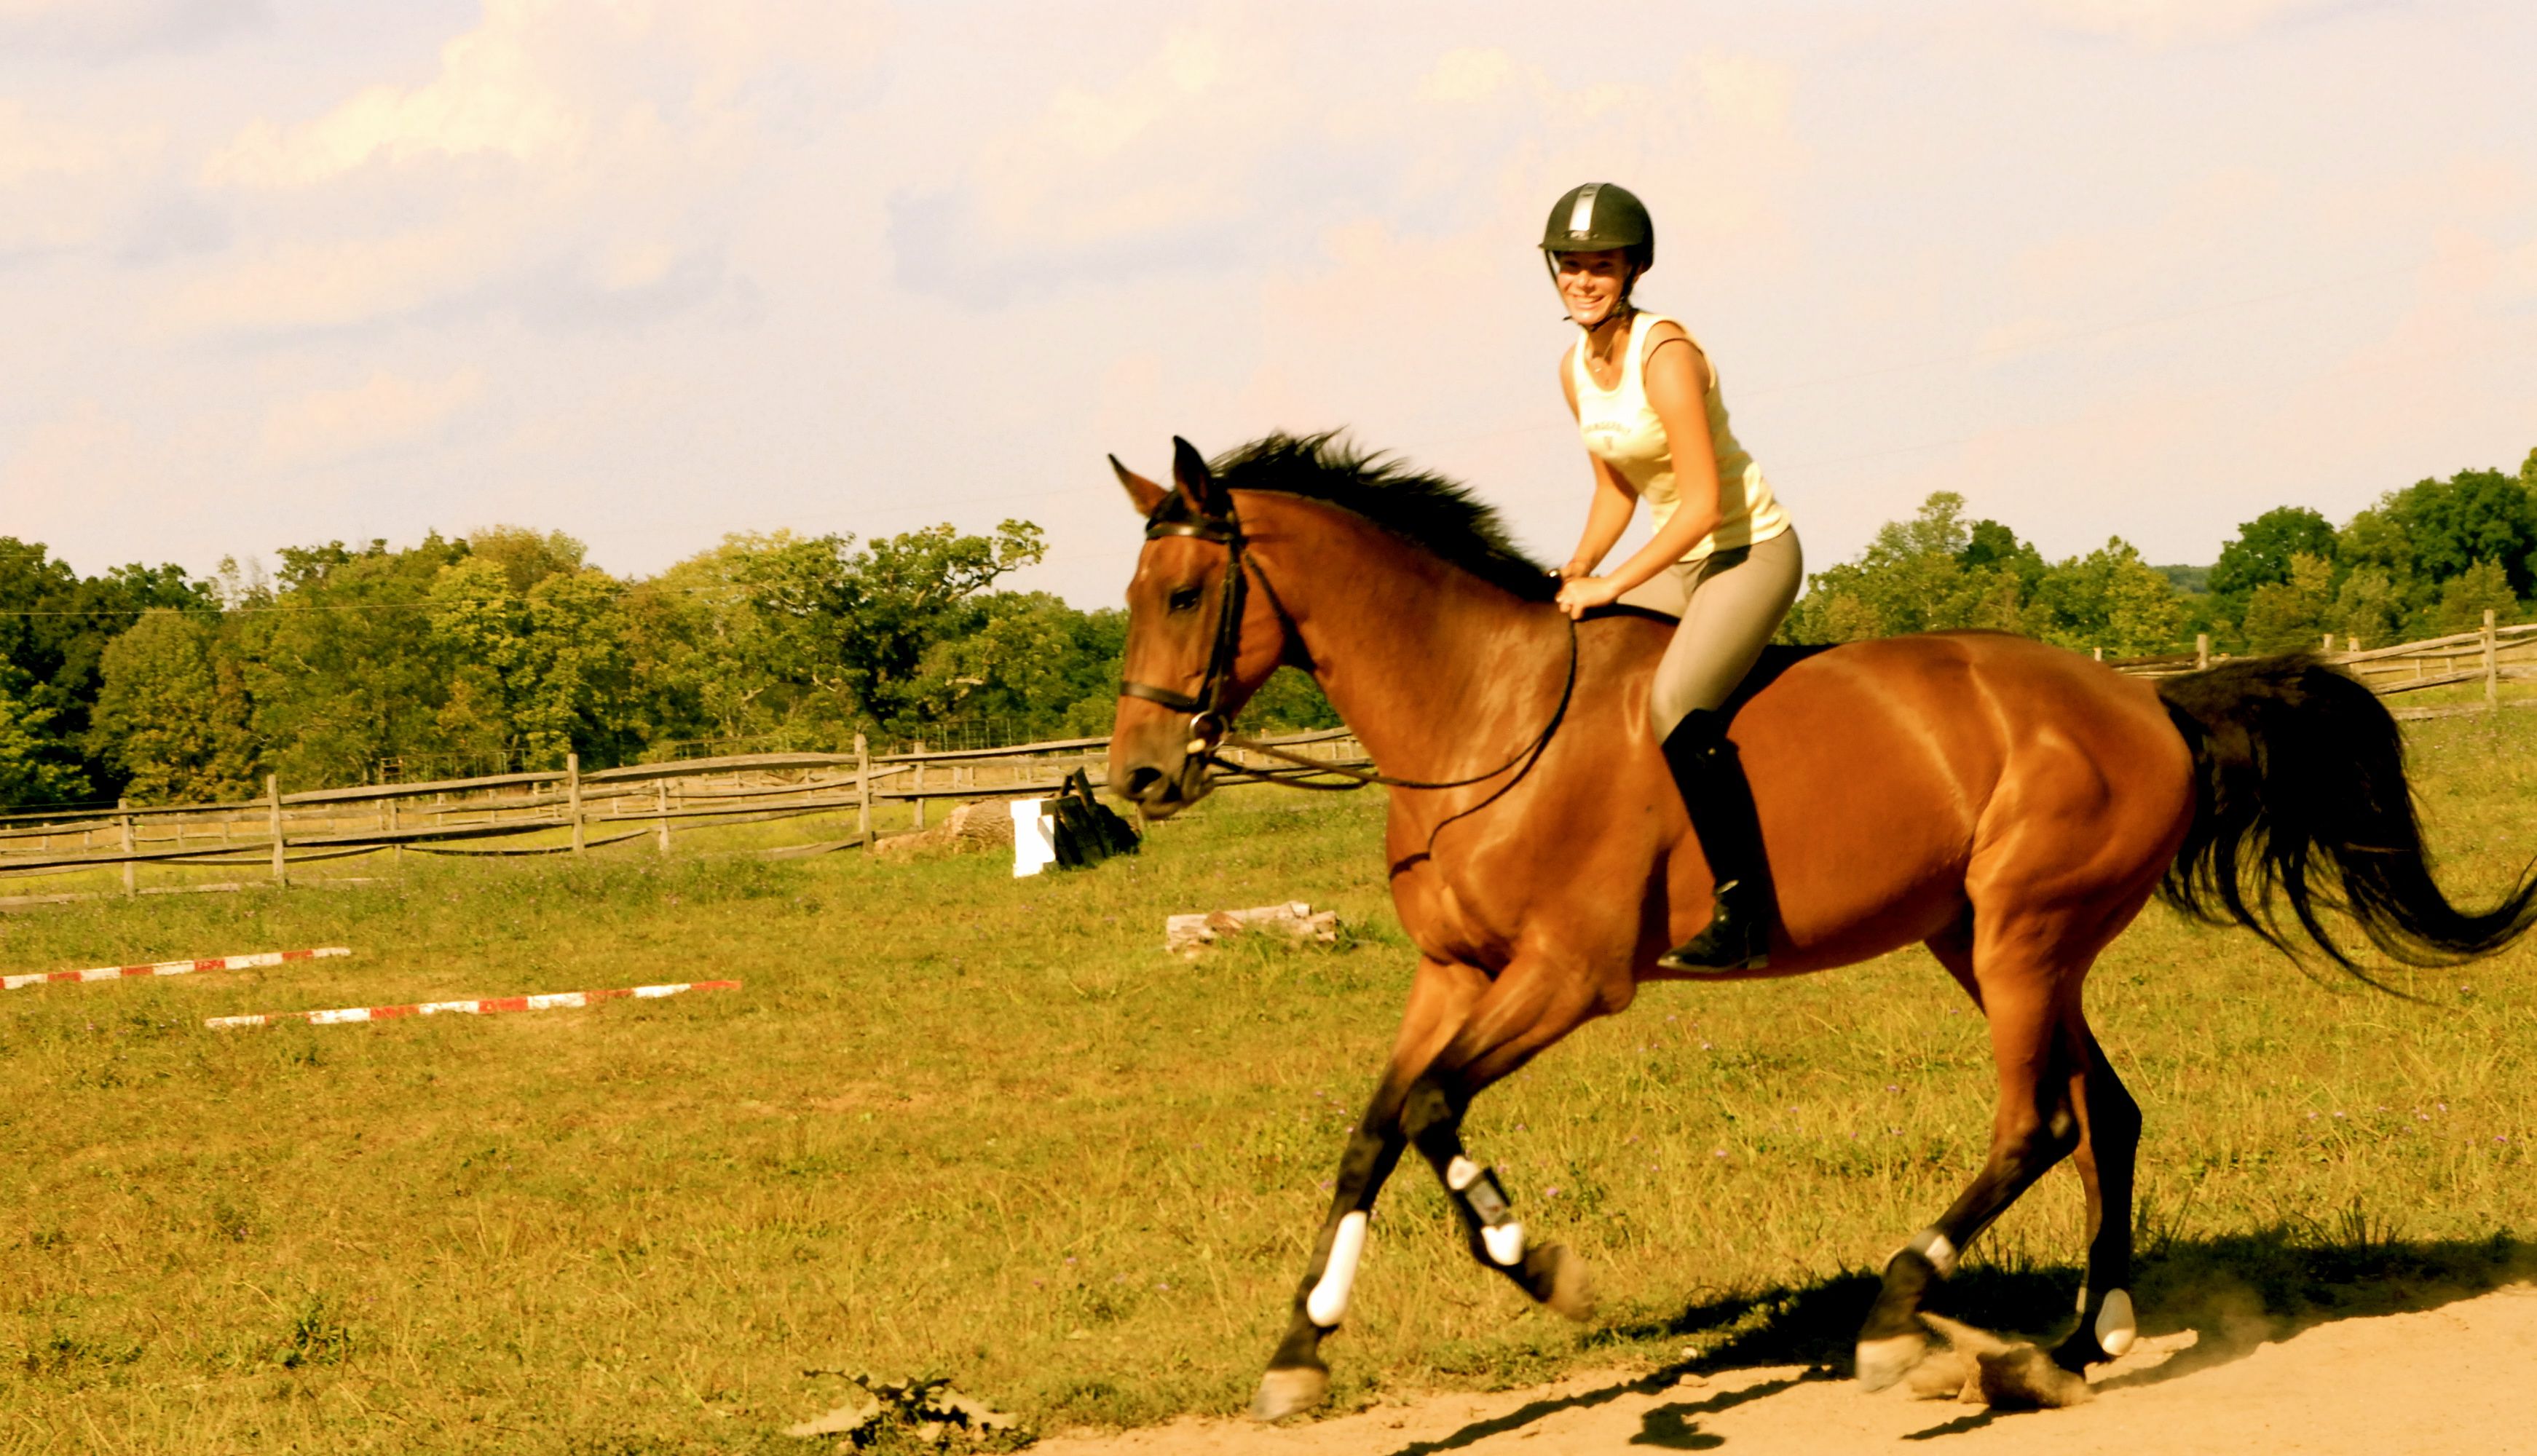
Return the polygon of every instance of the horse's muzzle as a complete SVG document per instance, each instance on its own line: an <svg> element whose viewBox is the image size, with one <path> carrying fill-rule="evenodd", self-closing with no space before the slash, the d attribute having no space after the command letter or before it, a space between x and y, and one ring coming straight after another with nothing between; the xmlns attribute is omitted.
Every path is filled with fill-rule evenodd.
<svg viewBox="0 0 2537 1456"><path fill-rule="evenodd" d="M1175 722L1162 733L1138 733L1136 741L1116 741L1113 746L1110 785L1115 795L1139 808L1150 819L1164 819L1204 796L1213 787L1205 759L1187 752L1186 735Z"/></svg>

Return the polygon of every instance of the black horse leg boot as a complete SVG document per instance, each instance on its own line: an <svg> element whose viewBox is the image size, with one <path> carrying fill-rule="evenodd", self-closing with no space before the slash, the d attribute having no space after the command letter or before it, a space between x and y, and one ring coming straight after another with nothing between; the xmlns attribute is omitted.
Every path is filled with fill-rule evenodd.
<svg viewBox="0 0 2537 1456"><path fill-rule="evenodd" d="M1764 969L1769 965L1769 940L1776 905L1755 806L1735 746L1725 735L1726 716L1706 710L1690 713L1664 740L1663 751L1716 882L1712 922L1698 936L1659 958L1659 968L1676 971Z"/></svg>

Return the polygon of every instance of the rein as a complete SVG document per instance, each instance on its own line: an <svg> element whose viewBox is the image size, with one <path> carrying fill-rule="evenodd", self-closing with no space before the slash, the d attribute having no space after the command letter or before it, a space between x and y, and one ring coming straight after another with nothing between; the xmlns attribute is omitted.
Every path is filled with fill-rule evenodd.
<svg viewBox="0 0 2537 1456"><path fill-rule="evenodd" d="M1144 539L1184 537L1225 545L1229 561L1211 652L1198 695L1125 679L1120 693L1191 714L1188 751L1217 769L1255 781L1319 791L1350 791L1376 786L1404 790L1435 791L1471 787L1515 770L1515 776L1480 801L1437 823L1436 830L1488 806L1519 784L1546 751L1572 704L1579 671L1580 651L1575 620L1568 619L1568 665L1560 701L1539 732L1504 764L1480 774L1454 780L1420 781L1328 763L1252 739L1231 735L1221 707L1239 658L1249 576L1260 569L1249 558L1238 520L1203 515L1194 521L1149 522ZM1251 752L1293 766L1285 769L1254 769L1219 757L1225 747ZM1312 782L1321 777L1335 777L1347 783ZM1275 603L1275 594L1263 575L1262 584Z"/></svg>

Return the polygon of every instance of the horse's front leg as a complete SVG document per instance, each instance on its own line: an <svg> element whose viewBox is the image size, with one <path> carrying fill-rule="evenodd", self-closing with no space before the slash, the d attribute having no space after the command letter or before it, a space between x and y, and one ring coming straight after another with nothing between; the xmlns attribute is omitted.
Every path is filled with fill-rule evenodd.
<svg viewBox="0 0 2537 1456"><path fill-rule="evenodd" d="M1583 1261L1560 1244L1531 1245L1495 1170L1475 1164L1466 1154L1459 1132L1468 1095L1458 1096L1454 1079L1432 1074L1413 1086L1402 1117L1403 1128L1439 1176L1464 1226L1474 1259L1506 1276L1537 1301L1570 1318L1583 1320L1592 1313L1592 1292Z"/></svg>
<svg viewBox="0 0 2537 1456"><path fill-rule="evenodd" d="M1407 1143L1400 1115L1409 1089L1487 985L1466 968L1427 960L1420 966L1390 1063L1341 1156L1332 1199L1310 1262L1295 1294L1287 1331L1272 1356L1252 1406L1255 1419L1270 1422L1317 1406L1328 1394L1329 1374L1319 1347L1342 1323L1377 1197Z"/></svg>
<svg viewBox="0 0 2537 1456"><path fill-rule="evenodd" d="M1592 1294L1584 1262L1561 1245L1531 1245L1495 1171L1467 1157L1460 1127L1472 1098L1589 1020L1627 1004L1634 984L1625 976L1606 984L1575 962L1526 955L1501 972L1464 1022L1409 1090L1402 1113L1402 1129L1436 1172L1464 1225L1475 1260L1509 1278L1537 1301L1566 1316L1584 1320L1592 1311Z"/></svg>

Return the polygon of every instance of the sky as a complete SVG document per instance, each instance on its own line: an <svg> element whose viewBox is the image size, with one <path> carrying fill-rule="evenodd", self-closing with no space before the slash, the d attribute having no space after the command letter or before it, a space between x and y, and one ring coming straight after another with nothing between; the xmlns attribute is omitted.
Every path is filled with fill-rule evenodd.
<svg viewBox="0 0 2537 1456"><path fill-rule="evenodd" d="M1021 517L1046 529L1050 557L1016 582L1091 607L1119 601L1139 538L1103 456L1160 474L1176 433L1213 454L1274 429L1333 429L1470 483L1539 556L1563 559L1582 524L1590 477L1554 373L1570 339L1534 246L1554 199L1578 181L1620 181L1649 202L1660 241L1640 300L1685 321L1715 363L1735 424L1824 565L1945 488L2062 557L2122 535L2155 562L2209 562L2240 522L2284 503L2344 519L2385 490L2467 468L2514 469L2537 441L2537 124L2525 102L2537 6L2312 0L1938 0L1918 4L1042 4L855 0L0 0L0 528L92 572L125 561L272 560L278 547L511 524L571 533L612 572L649 575L737 532L886 534Z"/></svg>

